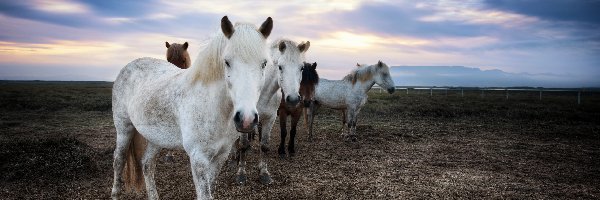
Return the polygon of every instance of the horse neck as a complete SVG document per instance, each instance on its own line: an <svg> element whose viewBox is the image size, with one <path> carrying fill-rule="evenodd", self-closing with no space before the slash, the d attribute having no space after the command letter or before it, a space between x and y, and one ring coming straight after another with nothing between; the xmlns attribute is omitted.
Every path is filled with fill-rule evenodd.
<svg viewBox="0 0 600 200"><path fill-rule="evenodd" d="M267 74L266 72L265 77L265 82L261 91L261 96L265 95L269 97L273 95L280 89L279 80L280 79L278 69L277 71L276 66L272 65L268 68Z"/></svg>
<svg viewBox="0 0 600 200"><path fill-rule="evenodd" d="M370 79L370 80L362 82L358 81L354 86L354 88L359 90L360 91L365 93L369 91L375 83L376 82L372 79ZM351 82L350 84L352 84Z"/></svg>

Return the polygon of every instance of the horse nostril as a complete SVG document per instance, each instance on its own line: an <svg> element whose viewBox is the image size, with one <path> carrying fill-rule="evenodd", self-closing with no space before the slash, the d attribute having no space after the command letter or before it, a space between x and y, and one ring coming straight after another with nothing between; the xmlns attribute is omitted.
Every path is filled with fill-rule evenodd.
<svg viewBox="0 0 600 200"><path fill-rule="evenodd" d="M238 122L237 123L241 122L240 112L236 112L235 116L234 117L234 122Z"/></svg>

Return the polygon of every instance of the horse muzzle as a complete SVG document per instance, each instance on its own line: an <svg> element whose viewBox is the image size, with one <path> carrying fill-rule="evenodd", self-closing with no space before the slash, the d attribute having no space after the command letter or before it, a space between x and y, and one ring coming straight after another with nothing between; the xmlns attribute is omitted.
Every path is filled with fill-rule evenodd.
<svg viewBox="0 0 600 200"><path fill-rule="evenodd" d="M254 129L258 123L258 118L259 120L258 114L255 112L250 113L246 114L239 111L235 113L235 115L233 120L237 131L239 132L246 133L250 133L254 131Z"/></svg>
<svg viewBox="0 0 600 200"><path fill-rule="evenodd" d="M387 91L389 94L393 94L395 91L395 87L391 87L387 89Z"/></svg>

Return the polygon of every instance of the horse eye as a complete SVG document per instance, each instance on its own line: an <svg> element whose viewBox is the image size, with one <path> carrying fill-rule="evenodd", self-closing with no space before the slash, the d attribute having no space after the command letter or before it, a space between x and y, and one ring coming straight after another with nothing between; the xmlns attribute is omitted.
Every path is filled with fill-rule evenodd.
<svg viewBox="0 0 600 200"><path fill-rule="evenodd" d="M230 65L226 59L225 61L225 65L226 63L227 67L230 67Z"/></svg>
<svg viewBox="0 0 600 200"><path fill-rule="evenodd" d="M280 64L278 67L280 71L282 70L282 66Z"/></svg>

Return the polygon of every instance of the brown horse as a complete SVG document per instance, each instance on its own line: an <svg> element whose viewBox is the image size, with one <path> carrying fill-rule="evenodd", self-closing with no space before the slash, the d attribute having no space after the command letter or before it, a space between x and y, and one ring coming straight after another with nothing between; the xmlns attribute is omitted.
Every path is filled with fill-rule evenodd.
<svg viewBox="0 0 600 200"><path fill-rule="evenodd" d="M191 60L189 55L187 51L188 45L188 41L183 44L178 44L176 43L170 44L167 42L165 42L167 49L166 58L167 56L167 61L173 64L182 69L186 69L190 67L191 63Z"/></svg>
<svg viewBox="0 0 600 200"><path fill-rule="evenodd" d="M285 139L287 135L286 124L288 114L291 118L290 137L288 145L288 152L290 157L295 156L295 149L294 145L295 143L296 127L301 115L306 108L310 105L313 98L315 89L315 85L318 84L319 77L316 71L317 62L312 64L309 63L304 63L304 65L302 73L302 77L300 85L300 94L302 98L302 103L290 108L283 98L287 95L283 94L280 105L278 109L279 120L280 124L281 138L279 147L278 152L281 158L284 158L286 154L285 147ZM306 124L307 116L305 112L304 119L305 117L305 126ZM312 140L312 135L308 138Z"/></svg>

